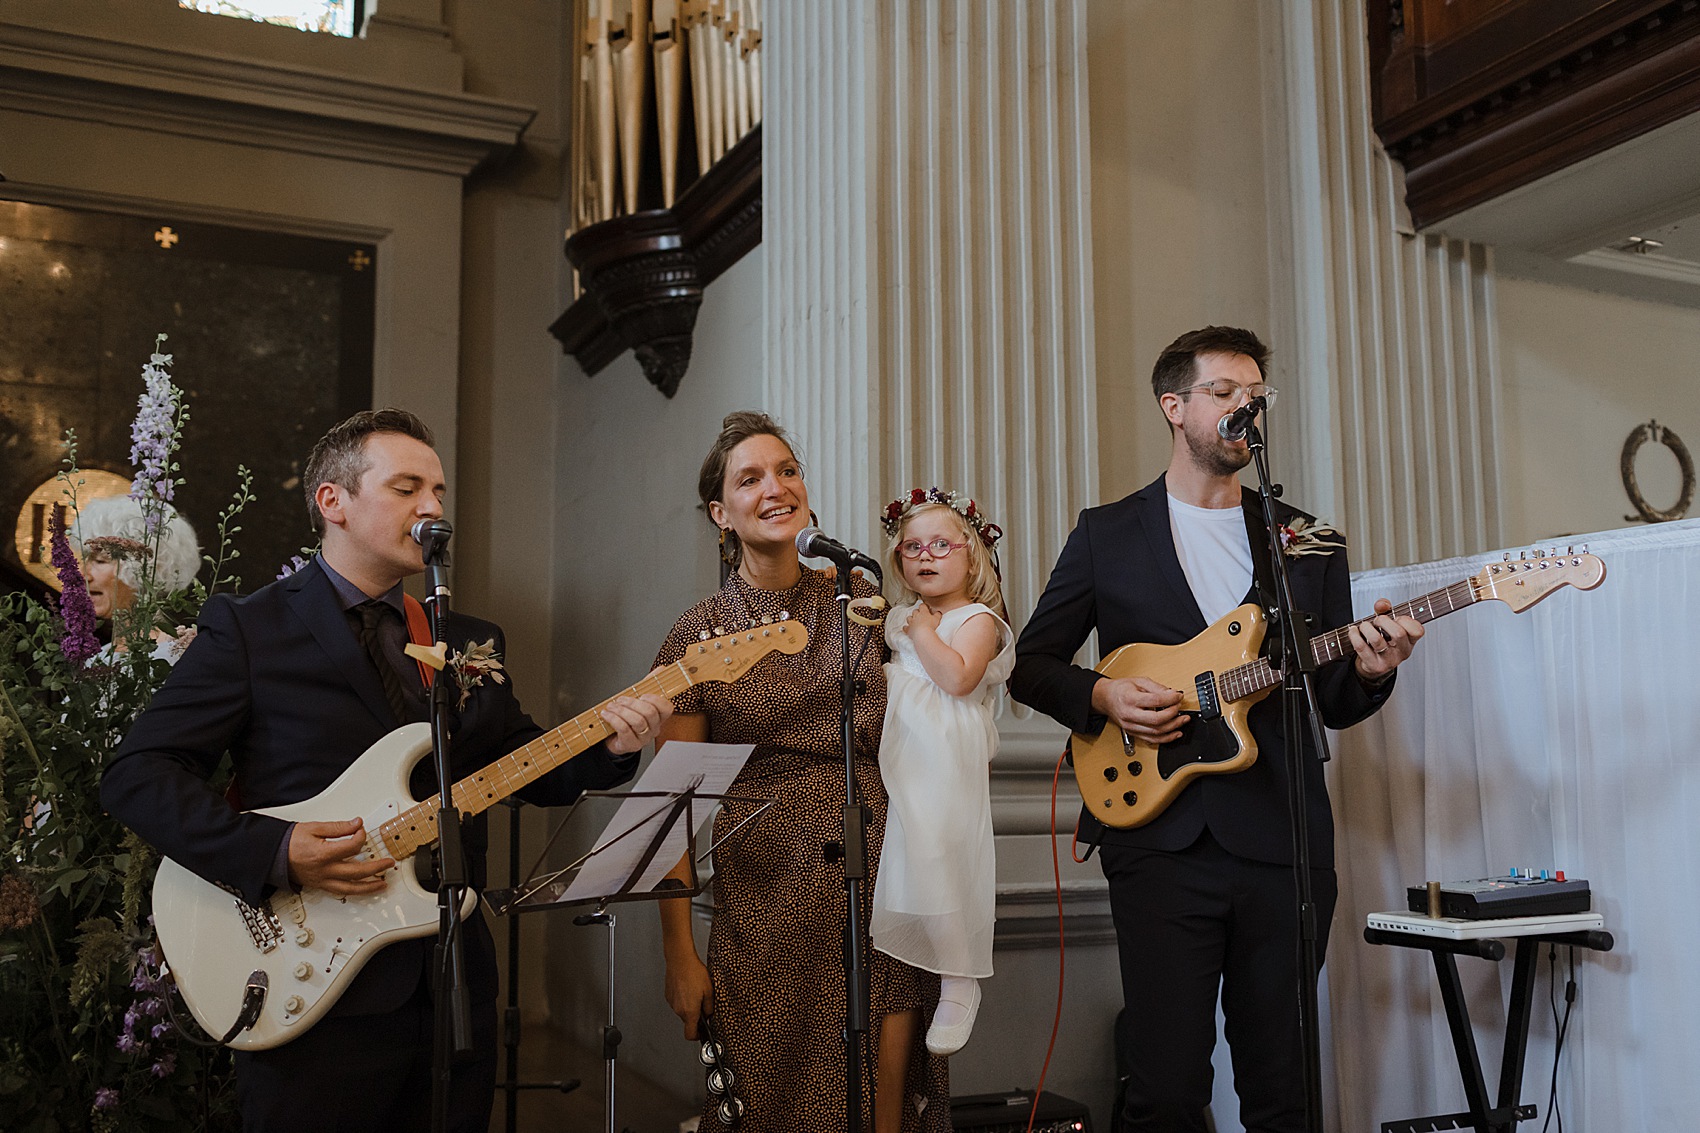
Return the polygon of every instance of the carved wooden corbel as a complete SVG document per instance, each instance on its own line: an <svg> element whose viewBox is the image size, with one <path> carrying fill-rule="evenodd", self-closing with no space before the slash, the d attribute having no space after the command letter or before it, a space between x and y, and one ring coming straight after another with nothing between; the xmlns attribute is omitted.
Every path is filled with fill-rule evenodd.
<svg viewBox="0 0 1700 1133"><path fill-rule="evenodd" d="M673 397L689 364L695 320L704 288L761 241L761 129L757 126L685 191L673 207L641 211L583 227L567 239L564 252L579 274L581 294L548 329L591 376L629 349L634 352L647 378L666 396Z"/></svg>

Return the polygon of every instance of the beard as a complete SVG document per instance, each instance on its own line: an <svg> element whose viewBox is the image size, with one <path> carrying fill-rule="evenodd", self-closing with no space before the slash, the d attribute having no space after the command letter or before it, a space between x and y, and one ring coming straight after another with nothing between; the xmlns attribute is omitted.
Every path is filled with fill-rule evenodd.
<svg viewBox="0 0 1700 1133"><path fill-rule="evenodd" d="M1233 476L1250 463L1251 453L1248 447L1235 448L1220 437L1213 424L1206 431L1200 432L1190 427L1184 428L1183 433L1190 458L1195 467L1209 476L1220 477Z"/></svg>

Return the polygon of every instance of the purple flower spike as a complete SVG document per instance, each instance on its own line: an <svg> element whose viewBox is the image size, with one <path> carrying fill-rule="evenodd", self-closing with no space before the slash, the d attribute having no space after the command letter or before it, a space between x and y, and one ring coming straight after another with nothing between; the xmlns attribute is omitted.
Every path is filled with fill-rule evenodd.
<svg viewBox="0 0 1700 1133"><path fill-rule="evenodd" d="M155 352L142 370L146 389L138 400L138 410L132 425L132 445L130 460L136 471L129 496L142 507L149 536L156 534L163 517L161 502L170 502L174 497L175 484L171 467L173 450L176 444L181 391L173 384L165 367L171 364L171 356Z"/></svg>
<svg viewBox="0 0 1700 1133"><path fill-rule="evenodd" d="M164 1037L172 1028L171 1023L167 1020L155 1024L151 1029L151 1034L154 1039L159 1039Z"/></svg>
<svg viewBox="0 0 1700 1133"><path fill-rule="evenodd" d="M138 1049L139 1045L134 1036L127 1027L118 1035L115 1045L120 1052L128 1054L133 1053Z"/></svg>
<svg viewBox="0 0 1700 1133"><path fill-rule="evenodd" d="M119 1095L117 1090L107 1087L102 1087L96 1090L93 1103L93 1107L98 1110L110 1109L116 1106L119 1100Z"/></svg>
<svg viewBox="0 0 1700 1133"><path fill-rule="evenodd" d="M75 555L71 548L63 508L54 507L52 511L50 526L51 561L62 586L59 603L63 629L61 648L68 664L78 669L99 651L100 644L95 634L96 619L85 581Z"/></svg>
<svg viewBox="0 0 1700 1133"><path fill-rule="evenodd" d="M162 1079L169 1076L175 1069L175 1052L168 1052L152 1065L150 1069L152 1074L157 1078Z"/></svg>

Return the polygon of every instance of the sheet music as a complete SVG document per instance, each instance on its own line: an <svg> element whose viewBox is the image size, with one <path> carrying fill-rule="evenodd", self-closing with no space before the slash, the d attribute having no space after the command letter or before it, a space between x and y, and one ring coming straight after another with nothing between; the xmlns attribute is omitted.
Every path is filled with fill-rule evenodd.
<svg viewBox="0 0 1700 1133"><path fill-rule="evenodd" d="M676 799L661 797L627 797L596 842L597 850L587 859L559 901L591 900L618 893L636 869ZM672 741L665 744L631 791L676 793L693 789L702 794L725 794L753 750L753 744L726 744ZM674 825L630 892L647 892L654 889L686 852L695 836L717 807L713 799L694 802L691 814L697 828L687 832L683 820Z"/></svg>

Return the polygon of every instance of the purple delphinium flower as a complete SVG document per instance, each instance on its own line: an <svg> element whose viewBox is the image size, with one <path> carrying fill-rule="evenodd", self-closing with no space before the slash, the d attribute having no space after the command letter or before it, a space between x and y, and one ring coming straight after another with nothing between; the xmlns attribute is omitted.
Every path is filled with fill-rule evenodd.
<svg viewBox="0 0 1700 1133"><path fill-rule="evenodd" d="M167 1020L162 1020L151 1028L151 1036L156 1040L164 1037L172 1028L172 1024Z"/></svg>
<svg viewBox="0 0 1700 1133"><path fill-rule="evenodd" d="M175 1052L167 1052L157 1061L150 1068L152 1074L157 1078L162 1079L169 1076L175 1069Z"/></svg>
<svg viewBox="0 0 1700 1133"><path fill-rule="evenodd" d="M117 1090L109 1087L102 1087L96 1090L93 1103L93 1107L98 1110L103 1110L115 1107L119 1100L119 1094Z"/></svg>
<svg viewBox="0 0 1700 1133"><path fill-rule="evenodd" d="M118 1035L115 1043L116 1047L120 1052L128 1054L136 1052L141 1046L127 1026Z"/></svg>
<svg viewBox="0 0 1700 1133"><path fill-rule="evenodd" d="M299 555L292 555L289 562L285 564L276 576L277 580L282 580L304 568L309 563Z"/></svg>
<svg viewBox="0 0 1700 1133"><path fill-rule="evenodd" d="M61 648L68 664L78 669L99 651L100 645L95 633L96 620L86 583L68 537L64 509L54 507L50 522L51 561L62 586L59 603L63 629Z"/></svg>
<svg viewBox="0 0 1700 1133"><path fill-rule="evenodd" d="M163 509L158 503L173 500L175 487L171 456L176 442L181 395L165 368L171 364L171 356L155 352L142 370L146 389L138 400L138 410L132 425L132 447L129 458L136 471L129 496L142 506L149 536L156 534L163 517Z"/></svg>

